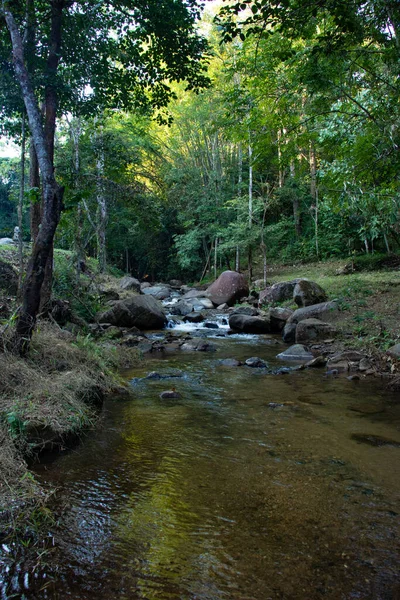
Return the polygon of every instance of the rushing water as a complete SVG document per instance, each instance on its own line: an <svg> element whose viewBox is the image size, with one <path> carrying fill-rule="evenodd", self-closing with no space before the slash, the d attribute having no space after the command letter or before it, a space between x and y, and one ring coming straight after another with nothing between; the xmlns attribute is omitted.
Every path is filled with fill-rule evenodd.
<svg viewBox="0 0 400 600"><path fill-rule="evenodd" d="M323 370L296 371L277 375L272 372L280 363L274 358L281 348L262 337L214 338L219 350L214 353L180 353L153 356L127 376L134 388L135 399L108 399L101 422L79 447L56 460L34 467L39 479L57 490L55 505L60 524L49 533L55 537L42 566L27 572L23 565L11 566L3 586L3 598L189 600L400 599L398 583L400 462L400 406L370 382L325 377ZM220 360L227 356L243 360L256 355L269 362L269 369L221 366ZM364 433L393 440L391 444L376 446L362 442ZM173 386L182 396L178 399L160 400L159 393ZM166 379L144 379L149 372L177 375L178 368L183 376Z"/></svg>

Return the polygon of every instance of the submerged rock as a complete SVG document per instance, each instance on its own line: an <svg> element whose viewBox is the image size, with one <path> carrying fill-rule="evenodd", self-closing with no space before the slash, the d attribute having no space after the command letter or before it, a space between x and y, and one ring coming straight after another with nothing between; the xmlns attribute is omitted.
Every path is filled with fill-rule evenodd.
<svg viewBox="0 0 400 600"><path fill-rule="evenodd" d="M283 352L277 355L277 358L284 360L310 361L314 358L312 353L304 346L300 344L295 344Z"/></svg>
<svg viewBox="0 0 400 600"><path fill-rule="evenodd" d="M379 447L386 446L391 446L399 448L400 446L400 441L393 440L385 437L371 434L365 434L355 433L351 435L351 439L352 439L358 442L367 444L371 446Z"/></svg>
<svg viewBox="0 0 400 600"><path fill-rule="evenodd" d="M162 391L159 397L162 399L178 399L182 397L180 393L173 389L171 390Z"/></svg>
<svg viewBox="0 0 400 600"><path fill-rule="evenodd" d="M219 364L223 366L230 367L237 367L242 365L241 361L238 360L233 358L225 358L227 359L222 359Z"/></svg>
<svg viewBox="0 0 400 600"><path fill-rule="evenodd" d="M267 365L263 360L258 357L249 357L245 362L246 365L252 368L263 368L267 367Z"/></svg>
<svg viewBox="0 0 400 600"><path fill-rule="evenodd" d="M146 379L157 379L155 380L174 378L182 378L184 374L179 370L175 370L177 371L173 371L166 373L161 373L154 371L150 372L146 377Z"/></svg>

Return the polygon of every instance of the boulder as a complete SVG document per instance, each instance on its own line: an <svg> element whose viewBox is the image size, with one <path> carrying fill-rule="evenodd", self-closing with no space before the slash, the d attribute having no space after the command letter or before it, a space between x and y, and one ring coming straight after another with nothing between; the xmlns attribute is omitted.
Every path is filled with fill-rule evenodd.
<svg viewBox="0 0 400 600"><path fill-rule="evenodd" d="M193 312L191 313L186 315L183 319L183 321L191 323L199 323L205 320L205 316L198 312Z"/></svg>
<svg viewBox="0 0 400 600"><path fill-rule="evenodd" d="M290 343L295 342L297 324L295 323L286 323L283 330L283 341L286 343Z"/></svg>
<svg viewBox="0 0 400 600"><path fill-rule="evenodd" d="M304 361L308 362L314 358L313 354L304 346L300 344L295 344L283 352L277 355L277 358L284 360L293 360L301 362Z"/></svg>
<svg viewBox="0 0 400 600"><path fill-rule="evenodd" d="M182 298L186 300L197 298L204 298L208 297L207 293L205 291L197 289L191 289L190 291L186 292Z"/></svg>
<svg viewBox="0 0 400 600"><path fill-rule="evenodd" d="M16 295L18 288L18 276L12 267L12 266L5 262L0 261L0 289L4 291L8 295Z"/></svg>
<svg viewBox="0 0 400 600"><path fill-rule="evenodd" d="M258 316L251 316L235 313L237 314L232 314L229 318L229 325L232 330L243 333L259 334L270 333L270 324L269 320Z"/></svg>
<svg viewBox="0 0 400 600"><path fill-rule="evenodd" d="M172 287L177 288L181 288L182 286L182 281L177 279L173 279L169 281L169 285Z"/></svg>
<svg viewBox="0 0 400 600"><path fill-rule="evenodd" d="M219 325L215 322L205 322L204 325L205 328L212 329L219 329Z"/></svg>
<svg viewBox="0 0 400 600"><path fill-rule="evenodd" d="M193 305L187 302L183 301L180 301L170 307L170 312L172 315L185 316L193 312Z"/></svg>
<svg viewBox="0 0 400 600"><path fill-rule="evenodd" d="M258 279L253 282L252 286L257 289L264 289L267 284L268 283L263 280L265 279Z"/></svg>
<svg viewBox="0 0 400 600"><path fill-rule="evenodd" d="M228 304L224 303L222 304L218 306L217 305L217 310L223 311L224 310L229 309Z"/></svg>
<svg viewBox="0 0 400 600"><path fill-rule="evenodd" d="M152 287L150 286L152 285L148 282L143 282L140 284L141 290L148 288Z"/></svg>
<svg viewBox="0 0 400 600"><path fill-rule="evenodd" d="M297 344L306 343L313 341L319 341L325 339L335 333L335 328L330 324L315 318L311 318L300 321L296 329L295 340Z"/></svg>
<svg viewBox="0 0 400 600"><path fill-rule="evenodd" d="M387 350L387 354L392 358L400 360L400 343L398 343Z"/></svg>
<svg viewBox="0 0 400 600"><path fill-rule="evenodd" d="M130 291L134 291L140 293L141 289L141 285L139 281L135 278L127 276L121 279L119 283L119 287L123 290L125 291L129 290Z"/></svg>
<svg viewBox="0 0 400 600"><path fill-rule="evenodd" d="M198 298L200 299L196 299L195 307L196 306L202 307L200 308L210 310L214 308L214 306L212 302L209 298Z"/></svg>
<svg viewBox="0 0 400 600"><path fill-rule="evenodd" d="M295 280L277 283L267 287L259 293L259 305L278 302L282 302L287 300L291 300L293 296L294 289L299 280L300 279L295 279Z"/></svg>
<svg viewBox="0 0 400 600"><path fill-rule="evenodd" d="M311 281L305 280L301 280L295 285L293 293L293 298L296 304L300 307L305 307L313 305L327 301L328 298L326 292L316 283Z"/></svg>
<svg viewBox="0 0 400 600"><path fill-rule="evenodd" d="M329 301L301 308L294 311L287 321L287 323L298 323L303 320L311 318L323 318L328 321L330 315L331 315L338 310L337 301Z"/></svg>
<svg viewBox="0 0 400 600"><path fill-rule="evenodd" d="M159 300L163 300L169 298L171 294L171 291L169 287L153 286L154 287L149 287L143 288L142 286L142 293L148 296L152 296L155 298Z"/></svg>
<svg viewBox="0 0 400 600"><path fill-rule="evenodd" d="M156 299L146 296L135 296L127 300L114 302L110 309L99 316L99 322L106 322L119 327L136 327L142 330L151 329L159 329L164 327L167 321L165 314Z"/></svg>
<svg viewBox="0 0 400 600"><path fill-rule="evenodd" d="M0 238L0 245L7 245L14 244L14 242L12 238Z"/></svg>
<svg viewBox="0 0 400 600"><path fill-rule="evenodd" d="M231 314L243 314L249 316L257 316L259 315L259 311L253 307L249 306L243 306L245 307L240 307L234 310L235 311Z"/></svg>
<svg viewBox="0 0 400 600"><path fill-rule="evenodd" d="M246 365L252 368L263 368L267 367L267 365L263 360L258 357L249 357L245 362Z"/></svg>
<svg viewBox="0 0 400 600"><path fill-rule="evenodd" d="M284 328L287 321L293 313L293 311L287 308L277 307L268 309L268 315L271 325L271 333L280 333Z"/></svg>
<svg viewBox="0 0 400 600"><path fill-rule="evenodd" d="M234 271L224 271L219 277L207 290L207 293L209 297L216 306L226 303L229 305L233 305L239 299L249 294L249 289L245 277L241 274Z"/></svg>

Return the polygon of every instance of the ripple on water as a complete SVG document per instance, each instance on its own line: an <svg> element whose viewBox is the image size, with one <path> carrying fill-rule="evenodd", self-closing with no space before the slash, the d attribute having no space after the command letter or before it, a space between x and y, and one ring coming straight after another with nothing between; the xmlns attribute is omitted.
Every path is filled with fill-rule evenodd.
<svg viewBox="0 0 400 600"><path fill-rule="evenodd" d="M275 359L276 350L259 339L220 339L216 357L192 353L153 358L134 373L134 401L108 400L101 428L91 434L79 448L50 465L37 465L37 476L58 490L55 507L61 525L52 532L56 541L45 570L35 569L36 580L22 562L8 562L2 598L24 593L27 598L121 599L180 600L276 600L337 600L341 598L393 598L398 578L398 526L400 479L399 447L362 445L351 437L362 433L398 440L399 406L390 406L370 383L355 386L346 380L327 380L320 371L292 372L282 377L243 367L224 369L218 365L220 358L232 357L242 361L257 354L273 368L281 364ZM185 376L172 381L182 397L177 400L160 401L159 394L172 380L144 379L152 371L161 372L180 368ZM386 411L377 415L348 410L348 406L383 401Z"/></svg>

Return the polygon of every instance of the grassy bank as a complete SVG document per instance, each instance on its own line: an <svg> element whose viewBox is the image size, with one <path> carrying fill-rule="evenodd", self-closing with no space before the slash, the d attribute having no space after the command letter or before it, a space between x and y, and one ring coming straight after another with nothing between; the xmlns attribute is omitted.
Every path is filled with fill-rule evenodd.
<svg viewBox="0 0 400 600"><path fill-rule="evenodd" d="M34 460L37 455L44 450L62 449L94 425L98 418L104 395L119 389L118 369L130 359L131 364L138 360L137 350L126 348L122 357L121 350L107 343L101 344L95 343L89 336L75 335L48 322L40 322L33 337L32 345L28 358L22 359L7 351L0 353L0 511L0 535L3 540L31 545L39 541L38 532L52 515L46 506L50 491L42 489L28 470L27 461Z"/></svg>
<svg viewBox="0 0 400 600"><path fill-rule="evenodd" d="M272 282L277 282L304 277L316 282L324 288L331 299L338 298L340 310L336 318L339 335L346 344L363 347L372 350L386 351L392 345L400 342L400 271L398 266L391 268L381 268L379 262L372 259L369 263L361 260L361 265L354 264L355 271L348 274L338 274L346 263L345 261L332 261L284 266L277 265L269 270L268 279Z"/></svg>

